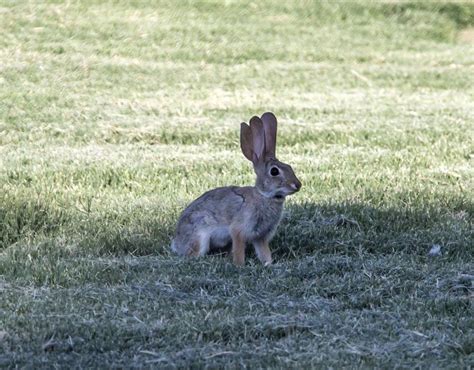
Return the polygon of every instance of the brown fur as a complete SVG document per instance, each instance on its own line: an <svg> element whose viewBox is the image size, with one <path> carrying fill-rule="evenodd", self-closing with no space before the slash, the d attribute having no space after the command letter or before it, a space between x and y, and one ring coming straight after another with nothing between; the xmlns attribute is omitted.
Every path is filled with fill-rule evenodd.
<svg viewBox="0 0 474 370"><path fill-rule="evenodd" d="M246 158L252 161L257 177L255 187L240 187L232 186L214 189L205 193L194 201L185 209L180 217L172 244L172 249L180 255L197 256L206 254L210 251L215 251L232 243L232 250L233 260L236 265L243 265L245 261L245 249L246 243L252 243L257 253L258 258L266 265L271 264L272 260L269 242L273 237L282 215L283 205L286 196L292 194L300 189L301 185L290 166L279 161L275 158L276 134L276 119L272 113L263 114L264 122L258 117L252 117L250 127L242 122L241 129L241 145L242 151ZM272 175L273 168L277 168L278 175Z"/></svg>

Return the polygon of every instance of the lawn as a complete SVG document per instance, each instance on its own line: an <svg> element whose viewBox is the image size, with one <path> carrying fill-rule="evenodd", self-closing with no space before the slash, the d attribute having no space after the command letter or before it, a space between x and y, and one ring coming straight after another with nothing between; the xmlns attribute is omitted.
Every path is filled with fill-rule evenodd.
<svg viewBox="0 0 474 370"><path fill-rule="evenodd" d="M125 1L45 2L0 0L0 367L118 367L201 368L418 367L469 368L474 366L474 3L349 2ZM188 203L205 191L218 186L253 184L254 175L239 146L240 123L269 109L279 117L278 158L292 165L304 187L287 200L284 217L271 246L275 262L270 268L261 265L250 248L245 267L235 267L227 255L185 260L172 254L169 246L179 214Z"/></svg>

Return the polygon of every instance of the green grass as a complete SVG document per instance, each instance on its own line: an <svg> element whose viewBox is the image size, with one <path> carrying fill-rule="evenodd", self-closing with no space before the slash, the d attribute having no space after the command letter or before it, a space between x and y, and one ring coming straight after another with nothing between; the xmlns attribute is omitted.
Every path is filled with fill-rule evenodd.
<svg viewBox="0 0 474 370"><path fill-rule="evenodd" d="M474 43L458 40L458 31L474 26L473 3L359 2L346 3L201 1L163 2L150 1L26 2L0 1L0 290L0 367L146 367L183 368L341 367L466 368L474 367ZM184 206L207 189L219 186L252 184L254 174L238 148L239 122L270 109L280 118L278 158L291 164L304 184L301 192L290 198L273 246L275 265L263 268L249 249L246 267L238 268L222 255L187 261L170 254L169 245L177 219ZM441 256L427 255L434 244L441 245Z"/></svg>

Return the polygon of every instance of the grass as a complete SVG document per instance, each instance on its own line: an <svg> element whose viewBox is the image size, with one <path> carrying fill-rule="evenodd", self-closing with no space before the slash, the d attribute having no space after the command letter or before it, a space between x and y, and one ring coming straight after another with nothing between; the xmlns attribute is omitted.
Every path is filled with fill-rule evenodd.
<svg viewBox="0 0 474 370"><path fill-rule="evenodd" d="M474 26L474 7L471 3L353 2L349 3L196 1L170 2L0 2L0 367L193 367L197 368L334 367L471 368L474 364L474 255L473 222L474 44L458 34ZM170 253L169 242L182 207L204 191L221 185L253 183L252 169L238 149L239 122L268 109L280 118L278 157L293 165L304 189L288 201L284 217L272 245L276 262L271 268L261 267L250 249L246 267L237 268L224 256L185 261ZM428 255L434 244L442 247L440 256Z"/></svg>

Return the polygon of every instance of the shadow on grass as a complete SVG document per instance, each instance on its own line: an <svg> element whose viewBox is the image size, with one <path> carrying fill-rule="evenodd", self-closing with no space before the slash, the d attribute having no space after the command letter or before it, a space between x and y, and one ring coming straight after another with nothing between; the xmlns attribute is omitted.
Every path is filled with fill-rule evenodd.
<svg viewBox="0 0 474 370"><path fill-rule="evenodd" d="M287 257L297 257L315 252L356 254L361 251L374 254L400 252L426 254L433 244L438 244L443 248L443 252L458 255L473 255L473 204L461 198L452 198L444 205L425 203L418 208L408 207L403 208L383 207L375 207L362 203L347 202L341 203L290 205L272 244L276 254Z"/></svg>
<svg viewBox="0 0 474 370"><path fill-rule="evenodd" d="M436 203L419 202L420 206L376 207L360 202L287 204L283 218L271 247L276 257L290 259L320 253L340 253L351 255L362 252L376 254L402 252L425 255L433 244L439 244L445 254L470 257L474 254L473 245L473 203L463 198L445 198ZM170 255L169 246L180 211L179 207L145 211L139 208L130 212L86 214L73 210L56 209L49 203L32 202L23 204L11 203L0 209L0 240L4 249L17 245L29 245L44 241L60 240L59 245L74 245L75 253L93 255Z"/></svg>

